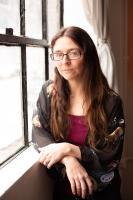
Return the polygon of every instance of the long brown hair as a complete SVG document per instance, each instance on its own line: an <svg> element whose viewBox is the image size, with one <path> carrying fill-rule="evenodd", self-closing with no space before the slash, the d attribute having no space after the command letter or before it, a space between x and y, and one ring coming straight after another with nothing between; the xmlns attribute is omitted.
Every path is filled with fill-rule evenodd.
<svg viewBox="0 0 133 200"><path fill-rule="evenodd" d="M54 36L51 42L51 47L53 50L56 40L64 36L68 37L74 41L82 50L84 54L84 73L83 78L85 102L87 106L85 118L89 131L88 143L95 148L96 137L100 138L106 135L107 122L105 110L104 105L105 98L110 90L108 83L105 77L102 72L100 65L98 56L96 48L92 40L86 31L78 27L70 26L72 27L63 28ZM61 140L59 139L64 138L67 133L69 125L68 115L67 111L70 105L70 91L68 83L59 73L55 67L55 75L54 86L56 90L55 94L52 96L51 105L51 128L53 133L56 140ZM89 102L89 104L86 103Z"/></svg>

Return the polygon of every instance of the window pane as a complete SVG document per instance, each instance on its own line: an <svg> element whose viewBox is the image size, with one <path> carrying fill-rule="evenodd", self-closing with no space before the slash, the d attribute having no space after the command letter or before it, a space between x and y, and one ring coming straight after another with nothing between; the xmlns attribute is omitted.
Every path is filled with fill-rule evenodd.
<svg viewBox="0 0 133 200"><path fill-rule="evenodd" d="M44 52L45 53L43 48L29 47L27 47L27 79L28 97L28 118L29 136L29 140L31 139L31 135L32 121L32 117L33 111L35 108L37 99L43 83L45 79L45 56Z"/></svg>
<svg viewBox="0 0 133 200"><path fill-rule="evenodd" d="M0 46L0 114L0 163L1 163L10 156L14 153L21 147L24 145L23 130L23 123L22 106L21 75L21 69L20 52L20 48L18 47L10 47Z"/></svg>
<svg viewBox="0 0 133 200"><path fill-rule="evenodd" d="M48 31L48 40L51 41L51 39L59 29L60 27L60 7L59 0L48 0L47 2L48 8L47 15L48 21L47 25Z"/></svg>
<svg viewBox="0 0 133 200"><path fill-rule="evenodd" d="M26 36L34 38L42 39L42 5L41 0L36 0L33 4L33 0L26 0L25 3L26 10L25 14L26 20Z"/></svg>
<svg viewBox="0 0 133 200"><path fill-rule="evenodd" d="M92 26L89 24L86 18L83 8L82 1L80 0L76 0L70 1L72 0L66 0L68 1L64 1L64 26L77 26L82 28L87 31L92 38L95 43L96 43L97 39ZM74 7L74 11L73 13L73 9Z"/></svg>
<svg viewBox="0 0 133 200"><path fill-rule="evenodd" d="M18 0L0 0L0 33L5 33L5 28L12 28L13 30L13 34L16 35L20 35L20 10L19 12L20 8L20 5Z"/></svg>

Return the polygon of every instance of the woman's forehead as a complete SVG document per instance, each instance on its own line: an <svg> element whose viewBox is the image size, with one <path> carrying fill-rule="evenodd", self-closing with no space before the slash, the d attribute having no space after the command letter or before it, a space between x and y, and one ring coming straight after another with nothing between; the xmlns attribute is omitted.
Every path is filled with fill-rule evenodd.
<svg viewBox="0 0 133 200"><path fill-rule="evenodd" d="M69 49L77 49L78 48L79 50L79 47L71 38L64 36L62 37L61 37L58 39L56 41L53 48L55 52L56 51L65 51Z"/></svg>

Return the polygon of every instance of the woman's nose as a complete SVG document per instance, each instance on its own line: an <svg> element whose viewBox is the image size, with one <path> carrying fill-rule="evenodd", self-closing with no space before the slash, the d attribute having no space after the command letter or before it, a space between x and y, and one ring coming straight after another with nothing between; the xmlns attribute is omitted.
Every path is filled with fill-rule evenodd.
<svg viewBox="0 0 133 200"><path fill-rule="evenodd" d="M68 54L64 54L62 61L62 63L66 63L70 62L70 60Z"/></svg>

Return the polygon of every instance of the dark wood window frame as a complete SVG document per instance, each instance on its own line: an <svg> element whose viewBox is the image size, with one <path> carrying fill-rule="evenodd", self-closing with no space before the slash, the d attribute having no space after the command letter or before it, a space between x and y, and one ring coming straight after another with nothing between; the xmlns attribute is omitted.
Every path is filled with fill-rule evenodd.
<svg viewBox="0 0 133 200"><path fill-rule="evenodd" d="M47 35L47 0L42 0L42 39L36 39L28 37L25 36L25 0L20 0L20 36L16 36L11 33L14 32L10 29L8 30L7 28L6 33L7 34L0 34L0 45L11 46L20 46L21 50L21 61L22 81L22 94L23 108L24 128L24 147L23 147L16 153L15 153L8 158L4 162L0 164L1 165L7 161L15 155L20 152L20 150L24 149L24 148L29 146L28 133L28 112L27 93L27 69L26 64L27 66L26 59L26 47L40 47L44 48L45 52L45 79L46 81L49 77L49 67L48 52L49 44L48 46ZM60 6L60 27L64 26L63 25L63 9L64 5L63 0L59 0Z"/></svg>

